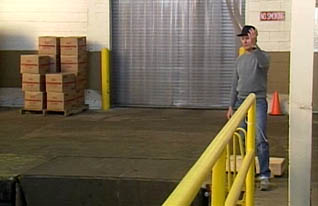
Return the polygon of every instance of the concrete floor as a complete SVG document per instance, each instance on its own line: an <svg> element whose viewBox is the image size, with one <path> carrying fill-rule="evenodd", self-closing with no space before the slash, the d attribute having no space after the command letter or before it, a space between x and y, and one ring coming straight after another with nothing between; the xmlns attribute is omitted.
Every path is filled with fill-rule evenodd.
<svg viewBox="0 0 318 206"><path fill-rule="evenodd" d="M28 205L62 205L91 205L102 205L101 202L112 202L107 205L134 205L143 206L160 205L178 182L226 122L225 111L219 110L148 109L144 108L116 108L106 112L90 110L77 115L66 117L61 115L51 114L44 116L36 114L29 114L21 115L17 109L0 108L0 177L18 176ZM268 129L271 156L288 158L288 116L269 116ZM256 191L256 205L288 205L288 176L287 172L281 177L272 178L272 190L267 192ZM317 159L318 147L318 116L314 114L313 125L313 171L318 169ZM312 205L318 205L318 173L313 172L312 181ZM63 196L61 191L68 187L77 191ZM105 196L105 191L111 194L105 199L94 196ZM53 193L55 198L48 199Z"/></svg>

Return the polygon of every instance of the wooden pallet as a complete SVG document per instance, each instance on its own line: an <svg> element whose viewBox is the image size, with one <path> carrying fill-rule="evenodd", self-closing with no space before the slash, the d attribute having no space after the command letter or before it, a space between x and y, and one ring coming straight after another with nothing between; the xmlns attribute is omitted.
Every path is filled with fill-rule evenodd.
<svg viewBox="0 0 318 206"><path fill-rule="evenodd" d="M25 113L32 114L40 114L44 115L44 110L32 110L23 108L21 109L20 110L20 114L27 114Z"/></svg>
<svg viewBox="0 0 318 206"><path fill-rule="evenodd" d="M62 111L56 111L46 110L48 109L43 110L43 114L44 116L48 114L63 114L65 116L69 116L71 115L80 113L87 110L90 107L86 104L84 105L72 108Z"/></svg>

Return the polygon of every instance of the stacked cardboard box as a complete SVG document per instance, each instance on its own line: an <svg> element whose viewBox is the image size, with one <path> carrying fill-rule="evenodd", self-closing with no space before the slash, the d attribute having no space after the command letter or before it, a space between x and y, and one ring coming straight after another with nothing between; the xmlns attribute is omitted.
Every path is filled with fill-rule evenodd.
<svg viewBox="0 0 318 206"><path fill-rule="evenodd" d="M84 90L87 84L87 60L86 41L86 37L61 37L61 72L72 72L75 76L75 86L76 90L75 95L76 93L75 100L75 106L80 106L84 105L84 101L85 99L84 94Z"/></svg>
<svg viewBox="0 0 318 206"><path fill-rule="evenodd" d="M60 39L59 37L51 36L40 36L38 42L38 46L39 54L42 55L49 56L50 60L49 65L49 73L56 73L60 72Z"/></svg>
<svg viewBox="0 0 318 206"><path fill-rule="evenodd" d="M22 91L31 91L38 92L36 91L45 92L45 76L40 74L23 73L22 76Z"/></svg>
<svg viewBox="0 0 318 206"><path fill-rule="evenodd" d="M39 74L43 75L47 73L49 69L49 58L48 56L32 55L21 55L20 62L20 70L22 74L26 73L35 74Z"/></svg>
<svg viewBox="0 0 318 206"><path fill-rule="evenodd" d="M46 108L46 103L45 84L44 75L48 72L49 68L49 56L31 55L21 55L20 62L20 71L22 74L22 89L24 92L24 109L29 110L34 110L38 111Z"/></svg>
<svg viewBox="0 0 318 206"><path fill-rule="evenodd" d="M85 98L84 95L87 82L87 62L86 41L86 37L65 37L41 36L39 39L38 55L21 55L21 62L22 84L22 90L25 91L25 110L41 110L47 108L48 111L65 111L75 107L83 106Z"/></svg>
<svg viewBox="0 0 318 206"><path fill-rule="evenodd" d="M72 73L56 73L54 74L47 74L46 76L46 80L47 102L47 110L50 111L65 111L69 110L73 107L77 107L76 100L75 79L75 75Z"/></svg>
<svg viewBox="0 0 318 206"><path fill-rule="evenodd" d="M46 93L44 92L39 92L25 91L24 94L24 109L29 110L40 111L46 108Z"/></svg>

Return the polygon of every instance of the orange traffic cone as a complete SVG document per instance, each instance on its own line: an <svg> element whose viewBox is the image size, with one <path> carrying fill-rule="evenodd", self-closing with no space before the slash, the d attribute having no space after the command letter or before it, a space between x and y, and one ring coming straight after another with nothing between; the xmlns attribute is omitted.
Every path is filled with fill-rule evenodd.
<svg viewBox="0 0 318 206"><path fill-rule="evenodd" d="M268 114L273 115L282 115L280 107L279 96L277 91L275 91L272 98L272 105L271 112Z"/></svg>

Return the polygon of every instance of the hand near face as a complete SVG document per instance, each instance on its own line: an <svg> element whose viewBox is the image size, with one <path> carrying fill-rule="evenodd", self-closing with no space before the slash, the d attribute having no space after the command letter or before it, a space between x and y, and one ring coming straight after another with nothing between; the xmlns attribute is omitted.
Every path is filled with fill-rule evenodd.
<svg viewBox="0 0 318 206"><path fill-rule="evenodd" d="M256 30L252 29L250 29L248 35L249 39L250 37L251 43L253 46L256 45L256 41L257 37L258 34Z"/></svg>

